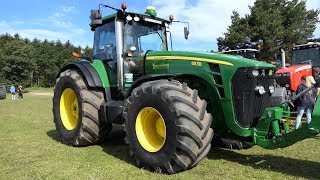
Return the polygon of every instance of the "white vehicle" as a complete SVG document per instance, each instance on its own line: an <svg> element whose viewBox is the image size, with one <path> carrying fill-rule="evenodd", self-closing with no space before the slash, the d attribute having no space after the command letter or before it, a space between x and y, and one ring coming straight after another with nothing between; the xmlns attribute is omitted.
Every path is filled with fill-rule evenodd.
<svg viewBox="0 0 320 180"><path fill-rule="evenodd" d="M259 50L255 49L251 49L249 48L247 49L237 49L233 50L223 51L220 53L226 54L237 55L247 58L252 59L256 59L256 54L259 53Z"/></svg>

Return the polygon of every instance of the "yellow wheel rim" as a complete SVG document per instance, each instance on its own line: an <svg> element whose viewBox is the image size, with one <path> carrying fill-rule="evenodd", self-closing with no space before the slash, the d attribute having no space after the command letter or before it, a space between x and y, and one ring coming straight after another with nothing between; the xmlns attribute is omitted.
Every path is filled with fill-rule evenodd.
<svg viewBox="0 0 320 180"><path fill-rule="evenodd" d="M160 150L163 146L165 142L166 138L166 128L164 120L160 113L155 109L151 107L144 107L139 113L136 119L135 128L137 137L140 144L143 148L149 152L156 152Z"/></svg>
<svg viewBox="0 0 320 180"><path fill-rule="evenodd" d="M60 103L60 114L64 127L68 130L72 130L77 126L79 119L79 109L77 96L75 92L70 88L68 88L64 90L61 96Z"/></svg>

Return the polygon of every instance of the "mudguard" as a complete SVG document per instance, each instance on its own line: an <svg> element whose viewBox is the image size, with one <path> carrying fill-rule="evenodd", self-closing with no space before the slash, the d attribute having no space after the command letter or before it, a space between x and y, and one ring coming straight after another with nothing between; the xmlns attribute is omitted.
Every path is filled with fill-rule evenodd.
<svg viewBox="0 0 320 180"><path fill-rule="evenodd" d="M94 87L103 88L103 85L101 80L97 72L92 66L90 62L85 60L81 60L71 63L70 63L62 68L58 74L57 77L59 77L60 73L66 70L67 69L78 69L82 74L85 78L87 83L88 83L89 87Z"/></svg>

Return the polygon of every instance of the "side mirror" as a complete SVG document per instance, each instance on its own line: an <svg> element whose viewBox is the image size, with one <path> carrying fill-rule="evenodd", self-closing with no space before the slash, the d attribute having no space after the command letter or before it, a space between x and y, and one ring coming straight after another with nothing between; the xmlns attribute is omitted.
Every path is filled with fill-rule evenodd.
<svg viewBox="0 0 320 180"><path fill-rule="evenodd" d="M171 15L170 14L169 19L172 23L173 22L183 23L187 24L187 27L184 27L184 35L185 39L188 39L189 31L190 27L189 29L189 22L179 21L173 21L174 17Z"/></svg>
<svg viewBox="0 0 320 180"><path fill-rule="evenodd" d="M91 21L90 26L93 28L97 27L97 26L102 24L102 15L100 10L91 10L91 14L90 17Z"/></svg>
<svg viewBox="0 0 320 180"><path fill-rule="evenodd" d="M188 39L189 31L187 27L184 27L184 35L185 39Z"/></svg>

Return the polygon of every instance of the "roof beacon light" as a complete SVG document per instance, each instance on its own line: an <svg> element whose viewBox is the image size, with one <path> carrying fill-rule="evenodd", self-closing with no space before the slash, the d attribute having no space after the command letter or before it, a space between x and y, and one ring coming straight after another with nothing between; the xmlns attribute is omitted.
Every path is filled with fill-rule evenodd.
<svg viewBox="0 0 320 180"><path fill-rule="evenodd" d="M121 6L121 7L124 12L127 8L127 7L126 3L122 3Z"/></svg>
<svg viewBox="0 0 320 180"><path fill-rule="evenodd" d="M154 17L157 15L155 7L151 6L148 6L146 9L145 15L146 14L147 14Z"/></svg>
<svg viewBox="0 0 320 180"><path fill-rule="evenodd" d="M174 20L174 16L172 15L171 16L170 14L169 19L171 22Z"/></svg>

